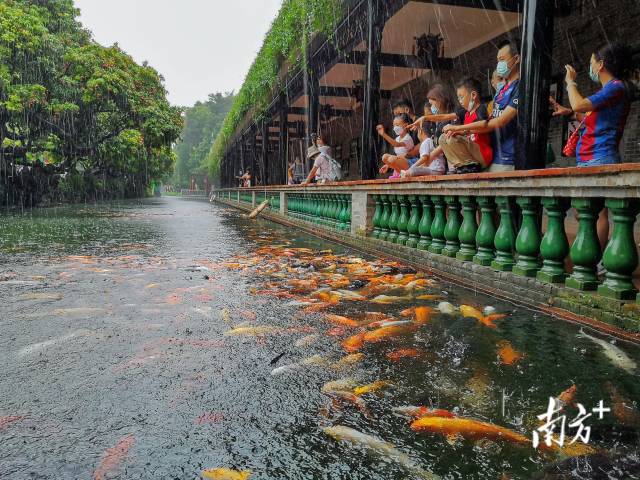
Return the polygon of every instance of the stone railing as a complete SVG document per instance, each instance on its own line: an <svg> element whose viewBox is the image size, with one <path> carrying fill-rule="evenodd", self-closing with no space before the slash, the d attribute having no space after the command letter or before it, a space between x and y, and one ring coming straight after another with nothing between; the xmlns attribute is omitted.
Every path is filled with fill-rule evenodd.
<svg viewBox="0 0 640 480"><path fill-rule="evenodd" d="M281 216L349 234L353 237L369 237L383 244L391 243L490 268L497 272L510 272L514 275L622 301L640 300L632 275L638 266L638 252L634 229L640 208L640 165L626 164L606 167L551 169L493 174L475 174L429 177L402 180L345 182L325 185L263 187L218 190L220 197L231 201L254 205L266 198L278 201L275 209ZM603 207L607 207L612 225L611 235L605 249L601 250L596 228L598 216ZM571 207L578 213L574 240L569 244L565 219ZM598 266L601 261L606 271L603 278L598 277Z"/></svg>

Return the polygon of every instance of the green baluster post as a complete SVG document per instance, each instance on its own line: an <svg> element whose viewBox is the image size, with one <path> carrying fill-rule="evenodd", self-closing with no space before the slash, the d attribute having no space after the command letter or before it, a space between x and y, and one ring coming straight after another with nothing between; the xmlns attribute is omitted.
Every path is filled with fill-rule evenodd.
<svg viewBox="0 0 640 480"><path fill-rule="evenodd" d="M605 204L613 218L613 232L603 254L603 263L606 270L604 283L598 287L598 294L621 300L633 300L638 292L633 283L633 273L638 265L638 257L633 228L638 212L638 202L630 199L607 199Z"/></svg>
<svg viewBox="0 0 640 480"><path fill-rule="evenodd" d="M495 257L494 250L494 244L496 232L494 221L494 217L495 205L492 197L478 197L478 203L481 213L481 220L476 235L477 253L473 258L474 263L485 266L490 266Z"/></svg>
<svg viewBox="0 0 640 480"><path fill-rule="evenodd" d="M379 220L380 233L377 238L381 240L387 240L390 230L388 225L391 214L391 203L388 195L381 195L380 199L383 205L382 215Z"/></svg>
<svg viewBox="0 0 640 480"><path fill-rule="evenodd" d="M422 214L418 228L420 239L416 247L421 250L428 250L428 248L431 243L431 236L430 232L433 219L432 203L430 197L422 194L419 198L422 206Z"/></svg>
<svg viewBox="0 0 640 480"><path fill-rule="evenodd" d="M447 222L445 212L446 207L442 196L432 196L431 199L434 206L435 213L430 232L432 240L430 245L428 251L432 253L440 254L445 246L445 238L444 234L445 228Z"/></svg>
<svg viewBox="0 0 640 480"><path fill-rule="evenodd" d="M460 250L456 253L456 258L463 261L472 261L477 252L476 245L476 238L478 227L476 217L477 206L474 198L469 196L461 196L460 201L462 208L462 213L463 221L459 231L458 238L460 242Z"/></svg>
<svg viewBox="0 0 640 480"><path fill-rule="evenodd" d="M405 243L405 245L411 248L417 248L418 243L419 239L419 225L421 216L420 207L420 203L417 195L411 195L407 197L411 207L411 214L407 226L408 239Z"/></svg>
<svg viewBox="0 0 640 480"><path fill-rule="evenodd" d="M508 197L496 197L496 204L498 205L500 216L500 223L495 235L494 244L496 251L496 257L491 263L491 267L496 270L503 271L511 271L515 263L513 253L515 246L515 231L512 219L512 213Z"/></svg>
<svg viewBox="0 0 640 480"><path fill-rule="evenodd" d="M573 273L565 280L565 285L571 288L585 291L596 290L598 286L597 265L601 257L601 249L597 233L597 217L603 206L603 202L599 199L588 199L581 198L572 200L572 206L578 211L578 232L569 252L573 263Z"/></svg>
<svg viewBox="0 0 640 480"><path fill-rule="evenodd" d="M513 273L521 276L532 277L536 277L537 273L540 268L539 258L540 250L541 236L539 226L539 202L537 198L531 197L521 197L516 200L522 211L522 224L516 239L516 250L518 254L517 262L513 268Z"/></svg>
<svg viewBox="0 0 640 480"><path fill-rule="evenodd" d="M398 196L396 195L388 195L391 203L391 214L388 225L390 232L387 237L387 241L394 243L396 243L399 233L397 227L398 222L400 214Z"/></svg>
<svg viewBox="0 0 640 480"><path fill-rule="evenodd" d="M462 223L460 213L460 204L456 196L449 196L445 197L448 208L448 217L444 233L446 241L442 254L450 257L455 257L460 248L459 237L459 231Z"/></svg>
<svg viewBox="0 0 640 480"><path fill-rule="evenodd" d="M560 283L565 281L567 275L566 274L564 265L565 259L569 253L569 245L565 228L565 220L568 204L565 199L545 197L541 201L547 216L547 228L540 245L540 251L543 261L542 267L536 276L537 280L548 283Z"/></svg>
<svg viewBox="0 0 640 480"><path fill-rule="evenodd" d="M409 220L409 201L405 195L398 195L398 199L400 206L400 213L397 224L397 228L399 233L395 243L402 245L405 245L409 237L407 229Z"/></svg>
<svg viewBox="0 0 640 480"><path fill-rule="evenodd" d="M373 216L372 221L373 230L371 236L375 238L379 238L381 232L380 225L380 219L382 215L382 211L383 205L381 199L381 195L374 194L372 197L375 204L375 211Z"/></svg>

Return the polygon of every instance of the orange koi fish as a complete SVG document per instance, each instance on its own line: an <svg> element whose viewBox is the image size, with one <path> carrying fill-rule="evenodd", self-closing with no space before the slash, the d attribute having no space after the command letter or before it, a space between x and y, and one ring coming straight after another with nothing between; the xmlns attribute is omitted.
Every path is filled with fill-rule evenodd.
<svg viewBox="0 0 640 480"><path fill-rule="evenodd" d="M382 327L365 333L363 339L365 342L372 343L376 343L387 340L392 337L409 334L414 332L418 329L418 325L397 325L395 326Z"/></svg>
<svg viewBox="0 0 640 480"><path fill-rule="evenodd" d="M361 349L364 344L364 339L365 333L361 333L356 335L355 335L343 340L342 345L345 351L352 353L356 352Z"/></svg>
<svg viewBox="0 0 640 480"><path fill-rule="evenodd" d="M421 355L421 351L417 349L413 348L405 348L396 350L386 353L386 357L392 361L397 362L404 358L416 358Z"/></svg>
<svg viewBox="0 0 640 480"><path fill-rule="evenodd" d="M401 416L417 418L428 417L455 418L456 415L451 412L447 410L441 409L434 409L423 406L402 406L398 407L395 407L392 409L394 413Z"/></svg>
<svg viewBox="0 0 640 480"><path fill-rule="evenodd" d="M430 320L430 316L436 311L429 307L422 306L415 308L415 313L416 323L421 324L425 324Z"/></svg>
<svg viewBox="0 0 640 480"><path fill-rule="evenodd" d="M611 382L607 382L606 386L611 396L611 410L616 419L620 421L624 425L635 427L640 426L640 413L638 410L630 400L621 394Z"/></svg>
<svg viewBox="0 0 640 480"><path fill-rule="evenodd" d="M531 445L531 440L523 435L507 428L492 424L471 419L462 418L423 417L411 423L411 427L414 431L421 432L439 433L449 438L460 436L468 439L475 440L483 439L487 438L493 440L502 440L524 445Z"/></svg>
<svg viewBox="0 0 640 480"><path fill-rule="evenodd" d="M389 381L384 380L380 380L369 384L353 388L353 394L359 397L365 394L370 393L376 393L394 384Z"/></svg>
<svg viewBox="0 0 640 480"><path fill-rule="evenodd" d="M370 418L370 413L365 402L357 395L347 391L337 390L326 391L325 394L354 405L363 413L365 417Z"/></svg>
<svg viewBox="0 0 640 480"><path fill-rule="evenodd" d="M201 415L194 420L194 423L198 425L210 424L210 425L219 423L224 420L224 415L219 412L209 412Z"/></svg>
<svg viewBox="0 0 640 480"><path fill-rule="evenodd" d="M497 343L499 348L498 353L501 363L508 365L512 365L522 359L524 355L513 348L510 342L504 340Z"/></svg>
<svg viewBox="0 0 640 480"><path fill-rule="evenodd" d="M103 455L99 465L93 474L93 480L105 480L110 477L112 477L111 472L118 468L126 456L130 449L135 443L135 439L132 435L128 435L121 438L114 447L107 449Z"/></svg>
<svg viewBox="0 0 640 480"><path fill-rule="evenodd" d="M16 422L23 420L25 418L22 416L0 416L0 431L7 427L9 425Z"/></svg>
<svg viewBox="0 0 640 480"><path fill-rule="evenodd" d="M337 337L342 336L346 334L348 330L347 327L341 326L337 326L333 328L332 328L327 331L327 335Z"/></svg>
<svg viewBox="0 0 640 480"><path fill-rule="evenodd" d="M324 316L328 321L337 325L345 326L350 327L359 327L360 323L352 319L338 315L328 314Z"/></svg>
<svg viewBox="0 0 640 480"><path fill-rule="evenodd" d="M504 314L493 314L485 316L477 309L474 307L466 305L460 305L460 311L464 317L474 318L484 325L490 328L496 328L495 321L507 316Z"/></svg>
<svg viewBox="0 0 640 480"><path fill-rule="evenodd" d="M572 386L565 390L556 398L565 405L571 405L571 406L575 405L575 399L577 391L577 387L574 383Z"/></svg>

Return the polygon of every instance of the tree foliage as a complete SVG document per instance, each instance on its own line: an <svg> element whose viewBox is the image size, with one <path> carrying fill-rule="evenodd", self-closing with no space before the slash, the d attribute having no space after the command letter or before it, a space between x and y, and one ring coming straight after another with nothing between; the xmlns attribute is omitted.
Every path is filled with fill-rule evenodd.
<svg viewBox="0 0 640 480"><path fill-rule="evenodd" d="M175 145L176 161L174 183L183 187L188 187L189 178L192 173L197 173L206 170L205 160L210 151L214 141L219 132L224 120L234 101L235 97L233 93L217 93L209 95L207 102L197 102L193 107L185 109L184 126L180 141Z"/></svg>
<svg viewBox="0 0 640 480"><path fill-rule="evenodd" d="M37 160L54 164L59 172L89 171L93 174L111 177L135 176L144 181L165 176L172 171L174 158L171 147L180 134L182 124L181 111L168 103L162 77L151 66L138 64L117 46L104 47L93 41L90 34L76 19L78 13L71 0L0 0L0 159L16 164L31 164Z"/></svg>
<svg viewBox="0 0 640 480"><path fill-rule="evenodd" d="M311 34L320 32L328 35L335 30L336 22L341 18L342 4L341 0L285 0L266 37L262 47L252 65L208 156L208 165L210 172L214 176L218 174L223 154L234 133L247 113L251 110L258 116L266 109L276 90L282 87L280 74L283 66L287 65L289 71L302 65L305 57L304 52Z"/></svg>

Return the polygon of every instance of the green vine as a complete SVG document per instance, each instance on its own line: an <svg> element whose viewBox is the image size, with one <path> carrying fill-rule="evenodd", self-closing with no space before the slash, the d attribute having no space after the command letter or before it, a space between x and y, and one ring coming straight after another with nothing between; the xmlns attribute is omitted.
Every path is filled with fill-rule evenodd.
<svg viewBox="0 0 640 480"><path fill-rule="evenodd" d="M330 37L341 15L342 5L341 0L285 0L265 39L262 48L255 59L214 143L206 161L209 171L213 177L218 175L223 155L231 139L248 112L252 111L258 118L264 113L275 93L283 87L279 74L284 65L288 66L287 73L301 66L304 62L308 40L313 33L323 33Z"/></svg>

